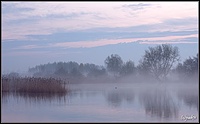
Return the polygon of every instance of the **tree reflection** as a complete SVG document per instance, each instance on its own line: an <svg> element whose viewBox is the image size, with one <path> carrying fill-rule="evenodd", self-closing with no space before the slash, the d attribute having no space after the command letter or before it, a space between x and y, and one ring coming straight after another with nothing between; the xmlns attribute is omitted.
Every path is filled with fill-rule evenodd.
<svg viewBox="0 0 200 124"><path fill-rule="evenodd" d="M166 91L158 90L157 89L154 91L147 91L141 94L140 95L140 100L143 105L144 105L146 114L147 114L153 117L164 118L170 118L177 117L178 113L178 108L176 104L174 102L172 98Z"/></svg>
<svg viewBox="0 0 200 124"><path fill-rule="evenodd" d="M121 105L122 101L127 101L125 102L129 103L133 102L134 98L134 93L133 92L129 92L125 91L127 92L123 91L125 92L120 91L122 92L118 91L113 91L109 93L108 94L106 97L108 104L114 107L119 107Z"/></svg>
<svg viewBox="0 0 200 124"><path fill-rule="evenodd" d="M2 92L2 101L3 103L7 103L9 101L9 97L11 93L9 92Z"/></svg>
<svg viewBox="0 0 200 124"><path fill-rule="evenodd" d="M179 99L184 101L184 103L190 107L194 107L197 108L198 111L199 106L198 108L199 103L198 100L199 96L198 95L198 91L193 91L195 90L189 91L183 90L179 90L178 95L178 97Z"/></svg>

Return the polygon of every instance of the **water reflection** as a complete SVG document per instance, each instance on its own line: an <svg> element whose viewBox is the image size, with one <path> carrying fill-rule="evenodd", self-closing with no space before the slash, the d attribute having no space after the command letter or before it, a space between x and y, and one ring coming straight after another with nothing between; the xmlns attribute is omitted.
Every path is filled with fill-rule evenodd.
<svg viewBox="0 0 200 124"><path fill-rule="evenodd" d="M11 97L17 100L23 100L30 103L50 103L54 101L57 101L58 103L62 102L66 102L66 93L20 93L22 92L17 93L13 93L3 92L2 95L2 101L4 102L8 102Z"/></svg>
<svg viewBox="0 0 200 124"><path fill-rule="evenodd" d="M109 105L113 106L114 107L119 107L121 105L122 101L126 101L128 103L132 103L134 99L134 94L133 92L123 91L112 91L110 92L106 95L106 99Z"/></svg>
<svg viewBox="0 0 200 124"><path fill-rule="evenodd" d="M8 103L10 94L12 93L9 92L2 92L2 102L4 103Z"/></svg>
<svg viewBox="0 0 200 124"><path fill-rule="evenodd" d="M162 91L162 90L157 89L152 91L147 91L140 94L140 101L144 106L146 114L151 116L152 117L157 117L161 119L164 118L164 119L173 118L177 118L178 114L178 107L175 103L170 95L166 90Z"/></svg>
<svg viewBox="0 0 200 124"><path fill-rule="evenodd" d="M198 104L199 106L198 97L199 99L198 95L199 97L198 93L199 92L194 90L194 88L192 91L184 90L179 90L177 95L178 95L179 100L183 100L183 101L187 106L191 107L195 107L197 110L197 112L199 107Z"/></svg>
<svg viewBox="0 0 200 124"><path fill-rule="evenodd" d="M161 121L160 122L176 121L183 122L181 119L182 115L186 116L190 114L198 117L198 110L194 107L198 107L198 88L195 86L189 89L184 86L174 88L174 85L169 84L156 86L151 84L150 85L144 84L131 85L127 86L122 86L115 88L116 84L114 85L109 85L102 87L94 85L95 87L91 86L91 88L80 86L76 87L66 94L42 94L34 93L30 94L18 93L9 93L3 92L2 97L2 103L3 101L2 109L3 121L8 122L12 121L35 122L43 121L50 122L48 121L57 122L71 122L69 121L78 122L89 122L93 121L102 122L102 121L107 122L121 121L128 122L153 122ZM194 109L188 109L190 105Z"/></svg>

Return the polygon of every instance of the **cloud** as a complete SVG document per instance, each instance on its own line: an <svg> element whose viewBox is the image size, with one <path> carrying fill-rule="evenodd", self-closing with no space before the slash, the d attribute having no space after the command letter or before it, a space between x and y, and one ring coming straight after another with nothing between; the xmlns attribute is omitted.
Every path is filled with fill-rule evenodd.
<svg viewBox="0 0 200 124"><path fill-rule="evenodd" d="M34 8L26 7L20 8L22 7L18 7L17 8L16 3L4 3L2 6L2 13L5 14L9 14L16 13L14 14L19 13L17 14L21 13L34 11Z"/></svg>
<svg viewBox="0 0 200 124"><path fill-rule="evenodd" d="M164 21L163 23L170 25L187 25L192 24L196 26L198 25L198 18L193 17L190 17L186 18L175 18L169 19Z"/></svg>
<svg viewBox="0 0 200 124"><path fill-rule="evenodd" d="M9 39L8 39L4 39L3 42L10 41L17 41L19 42L24 40L37 42L35 41L48 42L58 42L56 41L63 42L86 41L92 40L109 39L114 39L131 38L135 38L156 37L171 36L186 35L198 33L197 28L197 23L196 25L192 23L187 22L184 20L191 20L187 18L186 19L182 19L185 24L180 29L182 30L176 29L176 26L164 24L142 25L130 27L121 27L109 28L111 27L94 28L81 30L71 31L66 31L60 30L54 33L46 34L44 33L46 32L40 32L39 36L38 34L26 35L25 37L19 36L18 37L18 38L22 37L23 39L18 40L12 39L11 40L12 36L9 37L9 35L8 35ZM23 31L26 33L35 32L39 31L41 29L29 29L29 32ZM19 34L17 29L13 35L17 35ZM19 30L22 32L23 30L24 29ZM14 26L13 29L15 30ZM51 31L50 28L49 31ZM7 34L3 35L4 36Z"/></svg>
<svg viewBox="0 0 200 124"><path fill-rule="evenodd" d="M151 6L154 4L144 3L140 3L136 4L128 4L122 5L122 7L127 8L129 8L135 11L145 9L143 8Z"/></svg>
<svg viewBox="0 0 200 124"><path fill-rule="evenodd" d="M197 11L198 5L194 2L180 2L176 3L172 2L159 2L161 3L153 2L145 2L133 4L132 2L127 3L123 2L106 2L108 3L100 2L3 2L2 9L2 36L3 40L19 40L27 39L27 36L30 35L52 34L57 32L61 30L64 31L69 31L89 29L95 28L108 27L112 28L121 27L130 27L142 25L161 25L151 29L152 30L171 30L179 30L188 28L184 25L175 25L178 23L170 23L171 27L167 25L162 25L166 20L174 19L197 18L198 13ZM125 10L119 8L124 5L127 7L136 7L143 10L142 12L138 11L134 16L129 13L134 11L129 9Z"/></svg>
<svg viewBox="0 0 200 124"><path fill-rule="evenodd" d="M30 49L43 48L44 48L44 46L32 45L23 45L25 46L16 47L18 48L13 48L13 50L16 50L27 49L27 50Z"/></svg>
<svg viewBox="0 0 200 124"><path fill-rule="evenodd" d="M183 44L190 43L197 43L195 39L199 38L198 37L198 34L187 34L187 33L183 35L178 35L178 34L173 36L169 35L163 36L154 36L144 37L126 38L108 39L91 40L70 42L58 42L58 41L50 43L51 42L44 43L40 42L42 43L33 44L23 45L16 47L12 48L12 50L23 50L38 49L42 49L47 48L45 49L62 48L67 48L65 49L72 48L89 48L103 46L116 44L125 43L138 42L141 44L159 44L170 43L175 44L180 43L178 44L185 43Z"/></svg>
<svg viewBox="0 0 200 124"><path fill-rule="evenodd" d="M107 39L103 39L101 40L93 41L89 41L73 42L65 42L52 44L51 46L58 47L73 48L88 48L102 46L113 44L123 43L132 42L132 39L117 39L111 40Z"/></svg>
<svg viewBox="0 0 200 124"><path fill-rule="evenodd" d="M54 47L58 47L73 48L88 48L102 46L114 44L125 43L136 42L140 42L142 44L146 43L150 41L154 41L149 43L151 43L151 44L155 43L156 44L160 43L160 44L164 43L168 43L165 41L169 41L173 42L170 40L178 40L180 41L175 43L193 43L191 42L185 42L187 41L182 42L181 40L186 39L184 38L189 38L198 37L198 35L196 34L191 34L193 35L176 36L157 37L141 38L133 38L117 39L105 39L94 41L88 41L72 42L64 42L52 44L50 46ZM145 41L146 42L141 42L141 41ZM163 41L165 42L160 42Z"/></svg>
<svg viewBox="0 0 200 124"><path fill-rule="evenodd" d="M152 42L146 41L140 41L139 44L198 44L198 42L194 42L180 41L150 41Z"/></svg>

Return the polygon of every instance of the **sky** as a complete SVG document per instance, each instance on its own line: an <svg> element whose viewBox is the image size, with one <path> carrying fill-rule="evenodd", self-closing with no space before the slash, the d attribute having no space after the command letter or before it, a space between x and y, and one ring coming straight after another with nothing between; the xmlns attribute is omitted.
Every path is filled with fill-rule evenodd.
<svg viewBox="0 0 200 124"><path fill-rule="evenodd" d="M198 33L199 29L198 20L198 2L2 2L1 11L1 26L1 41L2 73L17 72L26 72L29 68L40 64L44 64L56 62L63 62L74 61L80 63L93 63L99 65L104 65L104 61L106 57L112 54L118 54L124 61L133 60L136 66L146 51L149 47L153 47L162 44L170 44L178 47L182 62L190 56L195 56L198 52L199 37Z"/></svg>

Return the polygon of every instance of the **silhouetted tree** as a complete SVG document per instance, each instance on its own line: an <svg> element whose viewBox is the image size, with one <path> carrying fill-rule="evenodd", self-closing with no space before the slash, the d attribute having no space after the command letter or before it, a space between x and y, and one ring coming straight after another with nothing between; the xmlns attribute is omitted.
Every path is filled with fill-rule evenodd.
<svg viewBox="0 0 200 124"><path fill-rule="evenodd" d="M120 56L116 54L112 54L112 55L107 57L104 62L105 62L106 68L107 66L108 71L112 72L114 75L115 76L119 75L120 71L122 67L123 62Z"/></svg>
<svg viewBox="0 0 200 124"><path fill-rule="evenodd" d="M83 63L80 63L79 68L79 69L82 74L84 70L84 66Z"/></svg>
<svg viewBox="0 0 200 124"><path fill-rule="evenodd" d="M149 50L146 50L144 55L143 60L141 60L139 65L138 68L142 73L153 76L157 79L160 80L166 79L166 77L171 69L174 63L179 60L179 54L178 47L172 47L171 45L165 44L160 45L155 47L149 47Z"/></svg>
<svg viewBox="0 0 200 124"><path fill-rule="evenodd" d="M190 57L183 62L184 63L179 63L176 68L176 70L180 77L181 78L185 79L192 78L195 76L197 77L198 75L198 55L197 53L196 57Z"/></svg>
<svg viewBox="0 0 200 124"><path fill-rule="evenodd" d="M82 77L83 76L80 71L76 68L73 68L70 72L70 76L75 77Z"/></svg>
<svg viewBox="0 0 200 124"><path fill-rule="evenodd" d="M136 69L133 61L130 60L128 61L122 65L122 70L121 68L120 74L123 76L129 75L134 73Z"/></svg>
<svg viewBox="0 0 200 124"><path fill-rule="evenodd" d="M54 74L60 76L65 76L69 73L62 67L61 67L57 70L56 70Z"/></svg>
<svg viewBox="0 0 200 124"><path fill-rule="evenodd" d="M100 68L95 68L91 70L88 74L89 77L96 77L105 76L106 74L106 69L105 68L99 69Z"/></svg>
<svg viewBox="0 0 200 124"><path fill-rule="evenodd" d="M19 73L15 72L12 72L7 75L9 77L14 77L12 78L19 77Z"/></svg>

